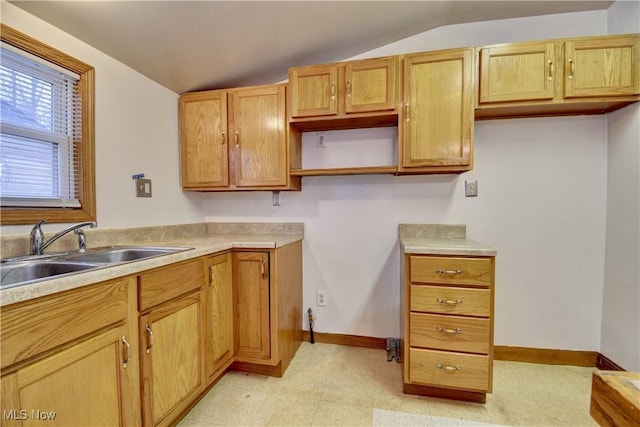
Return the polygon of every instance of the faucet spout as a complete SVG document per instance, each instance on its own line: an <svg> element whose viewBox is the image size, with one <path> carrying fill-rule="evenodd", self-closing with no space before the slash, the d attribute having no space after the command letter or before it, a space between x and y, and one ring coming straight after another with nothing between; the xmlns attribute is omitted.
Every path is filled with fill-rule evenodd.
<svg viewBox="0 0 640 427"><path fill-rule="evenodd" d="M48 240L44 241L44 235L41 229L41 225L47 221L41 220L36 223L32 229L30 235L30 244L32 255L40 255L50 245L61 237L70 232L81 228L82 227L88 226L92 228L97 228L97 222L84 222L72 225L64 229L57 233Z"/></svg>

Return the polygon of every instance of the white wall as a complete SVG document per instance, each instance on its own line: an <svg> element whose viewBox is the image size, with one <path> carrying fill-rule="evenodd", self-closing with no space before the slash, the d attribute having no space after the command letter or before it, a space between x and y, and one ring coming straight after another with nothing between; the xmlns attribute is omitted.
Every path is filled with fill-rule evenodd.
<svg viewBox="0 0 640 427"><path fill-rule="evenodd" d="M640 371L640 104L635 104L626 108L610 114L608 118L608 157L606 249L603 306L602 337L601 353L629 371ZM608 9L608 33L615 34L640 32L640 2L617 2Z"/></svg>
<svg viewBox="0 0 640 427"><path fill-rule="evenodd" d="M180 189L179 170L177 95L103 53L3 0L0 4L3 23L71 55L95 67L95 129L97 214L100 228L120 228L137 226L201 222L203 217L197 195L184 194ZM134 183L130 175L144 172L146 177L152 179L153 198L136 198ZM30 226L5 226L1 228L2 235L27 233ZM45 226L45 232L61 229L63 225L52 224Z"/></svg>
<svg viewBox="0 0 640 427"><path fill-rule="evenodd" d="M304 177L302 193L283 193L281 207L272 207L270 193L209 194L204 205L207 220L278 221L301 221L305 223L304 262L304 306L314 308L317 331L382 337L399 335L400 280L397 229L398 223L466 223L469 237L497 248L496 320L495 343L506 345L598 351L600 345L606 192L606 116L587 116L476 122L475 170L462 175L403 177L384 176ZM364 57L491 43L606 33L606 11L570 14L459 25L436 29L360 55ZM341 138L344 143L391 138L386 129L355 132ZM463 198L463 188L465 178L478 179L479 198ZM336 162L360 162L359 154L336 149ZM328 307L315 307L316 290L328 291ZM303 144L315 144L315 133L304 134ZM317 152L322 158L330 157L331 145Z"/></svg>

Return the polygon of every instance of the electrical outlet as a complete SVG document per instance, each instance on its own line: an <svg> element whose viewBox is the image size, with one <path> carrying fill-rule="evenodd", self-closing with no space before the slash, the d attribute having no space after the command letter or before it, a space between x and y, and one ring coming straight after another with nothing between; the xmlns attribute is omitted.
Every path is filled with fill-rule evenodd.
<svg viewBox="0 0 640 427"><path fill-rule="evenodd" d="M317 136L316 144L316 148L324 148L326 147L325 142L325 135L321 133L320 132Z"/></svg>
<svg viewBox="0 0 640 427"><path fill-rule="evenodd" d="M477 197L478 193L477 182L477 180L465 180L465 196L468 197Z"/></svg>
<svg viewBox="0 0 640 427"><path fill-rule="evenodd" d="M316 294L316 305L322 307L326 307L327 303L326 298L326 291L322 290L318 290Z"/></svg>

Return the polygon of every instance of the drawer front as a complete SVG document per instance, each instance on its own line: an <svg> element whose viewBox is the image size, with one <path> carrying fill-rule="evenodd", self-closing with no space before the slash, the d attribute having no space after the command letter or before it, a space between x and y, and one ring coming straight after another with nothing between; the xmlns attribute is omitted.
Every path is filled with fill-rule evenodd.
<svg viewBox="0 0 640 427"><path fill-rule="evenodd" d="M188 261L151 271L138 277L139 291L139 309L144 310L198 288L204 285L204 278L205 266L203 257L197 259Z"/></svg>
<svg viewBox="0 0 640 427"><path fill-rule="evenodd" d="M414 312L426 312L444 314L450 314L480 317L489 317L491 313L491 290L487 289L459 288L451 287L420 285L411 285L410 304L410 310Z"/></svg>
<svg viewBox="0 0 640 427"><path fill-rule="evenodd" d="M411 282L423 283L444 284L478 286L487 287L491 285L493 278L492 258L470 258L442 257L410 256L410 278Z"/></svg>
<svg viewBox="0 0 640 427"><path fill-rule="evenodd" d="M21 305L3 307L1 311L1 344L0 351L2 368L27 359L94 332L108 325L124 321L128 313L128 286L135 284L133 277L98 284L77 290L41 298L33 302Z"/></svg>
<svg viewBox="0 0 640 427"><path fill-rule="evenodd" d="M416 313L410 313L410 347L422 347L463 352L489 354L490 345L490 319Z"/></svg>
<svg viewBox="0 0 640 427"><path fill-rule="evenodd" d="M486 392L491 390L489 382L490 358L485 355L471 355L458 353L417 349L411 348L409 356L409 379L411 383L416 384L463 389Z"/></svg>

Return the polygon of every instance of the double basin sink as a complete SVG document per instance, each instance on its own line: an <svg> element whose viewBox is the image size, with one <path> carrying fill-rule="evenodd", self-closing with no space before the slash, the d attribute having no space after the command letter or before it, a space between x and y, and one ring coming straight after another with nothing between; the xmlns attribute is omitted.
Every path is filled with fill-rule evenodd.
<svg viewBox="0 0 640 427"><path fill-rule="evenodd" d="M23 285L51 278L78 273L100 268L113 266L154 257L171 254L192 249L193 248L175 247L120 246L113 246L101 248L88 249L84 252L77 251L59 254L29 256L4 260L0 264L0 289Z"/></svg>

